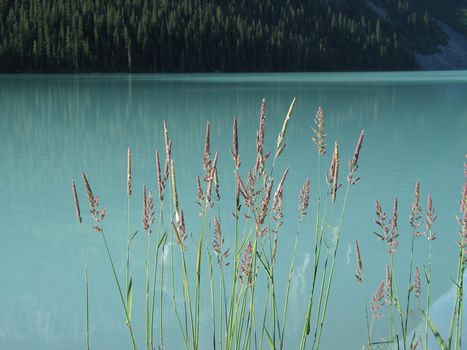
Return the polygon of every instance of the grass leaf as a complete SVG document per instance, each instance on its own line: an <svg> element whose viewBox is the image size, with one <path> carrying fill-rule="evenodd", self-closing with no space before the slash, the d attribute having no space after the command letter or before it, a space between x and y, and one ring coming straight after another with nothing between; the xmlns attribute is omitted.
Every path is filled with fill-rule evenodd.
<svg viewBox="0 0 467 350"><path fill-rule="evenodd" d="M424 312L424 315L433 334L438 342L442 350L448 350L448 348L446 344L440 334L436 327L429 316Z"/></svg>
<svg viewBox="0 0 467 350"><path fill-rule="evenodd" d="M128 316L128 320L132 321L131 320L132 308L132 278L130 278L130 279L127 291L126 306Z"/></svg>

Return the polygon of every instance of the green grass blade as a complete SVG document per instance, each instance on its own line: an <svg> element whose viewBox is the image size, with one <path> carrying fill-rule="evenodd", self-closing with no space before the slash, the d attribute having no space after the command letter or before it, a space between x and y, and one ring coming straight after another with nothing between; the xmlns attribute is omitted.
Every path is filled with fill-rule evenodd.
<svg viewBox="0 0 467 350"><path fill-rule="evenodd" d="M126 306L128 317L128 319L127 324L130 320L131 322L132 308L132 278L130 278L127 290L126 301Z"/></svg>
<svg viewBox="0 0 467 350"><path fill-rule="evenodd" d="M432 321L430 317L424 312L424 315L432 332L439 344L442 350L448 350L448 348L446 344L440 334L435 325Z"/></svg>

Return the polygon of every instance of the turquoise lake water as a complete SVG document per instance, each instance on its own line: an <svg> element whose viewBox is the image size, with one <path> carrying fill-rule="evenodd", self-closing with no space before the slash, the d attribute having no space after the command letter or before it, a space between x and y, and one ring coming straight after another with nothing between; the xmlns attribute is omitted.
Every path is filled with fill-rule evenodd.
<svg viewBox="0 0 467 350"><path fill-rule="evenodd" d="M145 238L142 226L142 186L157 192L154 157L156 147L164 154L163 120L167 123L172 140L180 204L184 210L189 237L187 246L188 268L195 274L195 249L200 225L199 208L196 204L196 176L201 175L206 121L211 121L211 149L220 151L218 164L221 199L211 211L220 216L226 243L232 250L233 238L234 168L231 153L233 115L237 116L242 177L253 167L256 155L255 142L262 97L266 98L266 150L274 151L275 143L292 98L296 96L296 107L287 130L286 147L275 167L276 185L285 167L291 167L284 188L284 224L280 231L275 269L278 299L282 300L285 293L297 222L298 193L306 177L311 177L311 207L302 227L291 288L284 349L296 349L299 343L311 284L316 200L316 150L312 141L315 112L320 104L325 111L328 151L322 162L322 176L328 168L334 140L339 141L341 161L341 182L345 183L348 160L353 152L360 130L366 130L358 171L361 181L351 189L338 252L332 290L321 345L321 349L362 349L366 338L361 289L355 282L354 242L358 238L362 252L368 296L367 305L385 274L386 248L374 235L375 199L390 216L394 196L399 200L400 243L395 257L400 289L406 291L411 233L408 219L415 183L420 179L423 210L428 192L432 195L437 217L434 228L438 238L433 244L432 289L432 319L444 330L451 311L451 278L456 274L458 227L456 223L467 143L467 71L452 72L296 74L181 75L104 75L0 76L0 224L0 349L83 349L85 324L83 278L80 233L84 234L89 266L91 345L93 349L130 349L130 344L121 303L101 239L92 229L80 173L85 171L107 214L103 224L117 266L117 272L124 285L127 232L126 155L128 145L133 155L133 195L131 200L130 227L132 232L138 230L132 252L134 288L133 322L139 349L144 349L145 321ZM173 311L171 282L163 290L164 344L167 349L183 349L179 327ZM201 334L200 349L212 349L210 285L208 275L202 275ZM422 268L427 263L428 245L425 238L417 238L414 265ZM84 224L76 223L71 187L71 179L77 180ZM382 308L383 318L374 321L374 341L387 335L388 311ZM176 301L183 302L179 250L175 247ZM262 314L266 290L263 282L256 289L258 315ZM171 244L165 253L166 281L171 281ZM413 310L409 329L417 329L419 311ZM209 249L213 230L209 226L206 231ZM338 191L338 209L342 203L344 189ZM231 276L232 264L224 268ZM160 344L158 324L156 344ZM265 337L264 348L270 348Z"/></svg>

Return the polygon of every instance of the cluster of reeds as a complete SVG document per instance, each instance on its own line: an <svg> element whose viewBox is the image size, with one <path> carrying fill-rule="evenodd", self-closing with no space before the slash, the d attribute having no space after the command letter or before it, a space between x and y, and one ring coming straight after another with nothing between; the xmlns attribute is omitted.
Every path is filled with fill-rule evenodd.
<svg viewBox="0 0 467 350"><path fill-rule="evenodd" d="M466 255L467 199L467 164L464 164L464 173L465 179L460 204L459 229L459 256L456 276L453 280L456 291L456 296L448 334L443 338L430 316L430 295L432 280L431 274L432 258L432 244L437 238L433 225L437 219L431 195L427 195L426 208L424 214L420 204L420 183L416 182L408 223L410 227L410 235L411 243L410 248L408 281L405 289L399 288L398 282L402 276L397 275L394 261L399 243L399 228L398 199L394 198L391 218L387 216L380 203L376 200L376 217L375 222L378 228L374 235L381 241L386 243L387 262L385 269L385 276L379 284L373 297L368 301L365 284L363 263L358 240L355 247L356 259L356 282L362 286L367 332L367 341L365 348L378 348L382 346L392 349L429 349L429 334L432 333L443 350L450 349L462 349L462 330L463 278L467 261ZM420 236L428 240L427 262L422 266L413 266L415 243ZM388 334L386 338L373 339L373 328L374 322L383 322L383 316L386 316ZM422 322L419 328L411 332L408 326L410 318L417 314L416 310L422 315Z"/></svg>
<svg viewBox="0 0 467 350"><path fill-rule="evenodd" d="M177 187L175 163L171 156L172 142L164 121L165 163L162 170L158 149L154 152L159 208L154 206L154 198L149 186L143 187L143 221L138 225L146 234L145 327L145 348L151 349L164 347L163 287L168 283L164 279L164 249L171 249L172 269L171 280L168 284L172 291L172 307L186 349L200 349L201 307L201 286L210 283L212 349L229 349L259 348L284 349L290 348L285 344L289 298L299 236L312 199L316 201L315 224L302 228L314 233L313 260L308 304L303 319L303 330L300 342L300 349L320 347L331 292L336 260L350 188L358 182L357 171L364 134L362 130L349 163L342 197L338 196L342 185L339 176L341 169L338 142L334 144L328 172L321 172L321 163L326 160L326 136L324 112L320 106L316 114L313 140L316 145L316 178L312 181L306 178L298 196L297 230L286 284L277 282L286 279L276 274L275 265L279 243L284 220L283 202L289 168L285 168L275 186L274 169L286 146L286 132L295 107L295 98L291 103L278 136L272 158L265 145L266 117L266 100L262 99L258 129L256 137L256 157L251 169L243 170L239 151L237 119L233 118L233 144L231 152L233 162L235 190L231 217L222 217L213 210L221 199L218 172L218 152L211 152L210 123L206 125L204 152L201 157L202 174L196 178L197 194L196 202L200 212L200 229L186 228L183 210L180 205ZM133 286L131 256L131 243L137 234L130 217L130 207L133 194L131 152L128 148L127 186L128 206L128 236L125 279L125 286L121 285L107 241L102 223L106 210L100 210L98 197L94 195L87 179L83 172L84 186L87 192L91 215L95 222L94 229L102 236L122 304L126 324L130 333L132 349L136 349L137 344L132 325ZM187 255L193 248L196 259L194 266L187 264ZM226 247L225 232L232 235L233 246ZM73 181L73 192L79 218L80 214L76 189ZM277 288L285 288L285 298L279 301ZM181 271L175 271L174 259L180 258ZM358 276L363 284L363 268L360 260ZM259 281L266 281L266 290L256 288ZM264 300L264 308L258 309L257 299ZM176 298L179 286L183 296L182 300ZM165 196L166 187L170 188L171 196ZM159 314L159 324L156 320L156 308Z"/></svg>

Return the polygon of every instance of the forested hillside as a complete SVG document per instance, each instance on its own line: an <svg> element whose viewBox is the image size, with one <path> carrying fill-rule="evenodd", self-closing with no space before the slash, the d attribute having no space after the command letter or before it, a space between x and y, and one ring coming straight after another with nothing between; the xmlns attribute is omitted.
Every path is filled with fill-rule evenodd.
<svg viewBox="0 0 467 350"><path fill-rule="evenodd" d="M358 70L385 70L414 68L413 52L420 47L432 51L443 37L426 12L412 8L407 0L382 0L393 18L386 20L369 7L367 0L267 0L261 1L231 0L80 0L0 0L0 72L104 72L127 71L138 72L277 71Z"/></svg>

